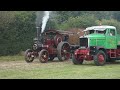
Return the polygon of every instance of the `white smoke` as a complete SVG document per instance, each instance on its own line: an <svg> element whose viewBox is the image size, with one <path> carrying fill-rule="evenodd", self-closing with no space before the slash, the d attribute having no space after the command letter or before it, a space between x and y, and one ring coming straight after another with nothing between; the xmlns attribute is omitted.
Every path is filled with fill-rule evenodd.
<svg viewBox="0 0 120 90"><path fill-rule="evenodd" d="M44 12L45 11L37 11L36 14L36 23L35 21L36 27L38 27L43 24L41 24L42 22L42 20Z"/></svg>
<svg viewBox="0 0 120 90"><path fill-rule="evenodd" d="M41 29L42 27L41 33L43 33L45 29L47 22L49 18L50 11L44 11L44 16L42 20L42 25Z"/></svg>

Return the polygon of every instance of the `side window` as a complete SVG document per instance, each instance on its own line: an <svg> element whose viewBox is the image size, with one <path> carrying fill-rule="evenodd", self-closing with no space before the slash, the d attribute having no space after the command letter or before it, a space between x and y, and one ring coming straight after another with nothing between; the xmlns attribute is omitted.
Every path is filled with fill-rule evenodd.
<svg viewBox="0 0 120 90"><path fill-rule="evenodd" d="M90 30L89 33L90 34L94 33L94 30Z"/></svg>
<svg viewBox="0 0 120 90"><path fill-rule="evenodd" d="M106 32L106 30L102 31L97 31L97 33L101 34L105 34Z"/></svg>
<svg viewBox="0 0 120 90"><path fill-rule="evenodd" d="M115 36L115 30L114 29L110 29L109 34L111 36Z"/></svg>

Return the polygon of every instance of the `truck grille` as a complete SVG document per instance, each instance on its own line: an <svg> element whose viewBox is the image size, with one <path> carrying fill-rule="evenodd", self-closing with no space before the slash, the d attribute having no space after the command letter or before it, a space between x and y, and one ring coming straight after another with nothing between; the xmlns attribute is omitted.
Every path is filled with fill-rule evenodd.
<svg viewBox="0 0 120 90"><path fill-rule="evenodd" d="M88 38L80 38L80 47L86 47L87 49L88 45Z"/></svg>

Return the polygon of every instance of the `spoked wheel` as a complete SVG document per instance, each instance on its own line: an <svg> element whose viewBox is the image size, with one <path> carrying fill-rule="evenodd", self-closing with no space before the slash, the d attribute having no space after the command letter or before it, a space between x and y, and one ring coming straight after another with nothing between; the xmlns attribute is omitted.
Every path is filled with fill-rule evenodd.
<svg viewBox="0 0 120 90"><path fill-rule="evenodd" d="M46 63L48 60L49 55L47 50L44 49L40 51L39 54L39 61L42 63Z"/></svg>
<svg viewBox="0 0 120 90"><path fill-rule="evenodd" d="M106 55L103 51L99 50L101 51L98 51L97 55L94 56L94 63L98 66L103 66L106 62Z"/></svg>
<svg viewBox="0 0 120 90"><path fill-rule="evenodd" d="M73 53L72 58L72 62L76 65L84 63L83 62L83 58L82 60L79 56L75 56Z"/></svg>
<svg viewBox="0 0 120 90"><path fill-rule="evenodd" d="M32 50L28 49L25 51L25 61L28 63L32 62L34 59L34 55L32 55Z"/></svg>
<svg viewBox="0 0 120 90"><path fill-rule="evenodd" d="M69 43L65 42L60 42L58 45L57 50L58 54L57 52L58 58L61 62L62 61L70 59L70 47Z"/></svg>

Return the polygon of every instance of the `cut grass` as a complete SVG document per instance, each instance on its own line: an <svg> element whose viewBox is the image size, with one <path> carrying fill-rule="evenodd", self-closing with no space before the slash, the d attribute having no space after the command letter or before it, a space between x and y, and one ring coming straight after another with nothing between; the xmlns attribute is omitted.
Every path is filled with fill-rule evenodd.
<svg viewBox="0 0 120 90"><path fill-rule="evenodd" d="M16 56L0 56L0 61L16 61L23 60L25 58L22 56L18 55Z"/></svg>
<svg viewBox="0 0 120 90"><path fill-rule="evenodd" d="M109 64L104 65L106 66L94 66L96 65L92 62L84 62L83 65L74 65L71 60L62 62L59 62L56 57L56 59L55 61L46 63L41 63L36 59L31 63L26 63L23 56L8 56L4 57L0 57L0 79L120 79L120 64L119 60L117 63Z"/></svg>

